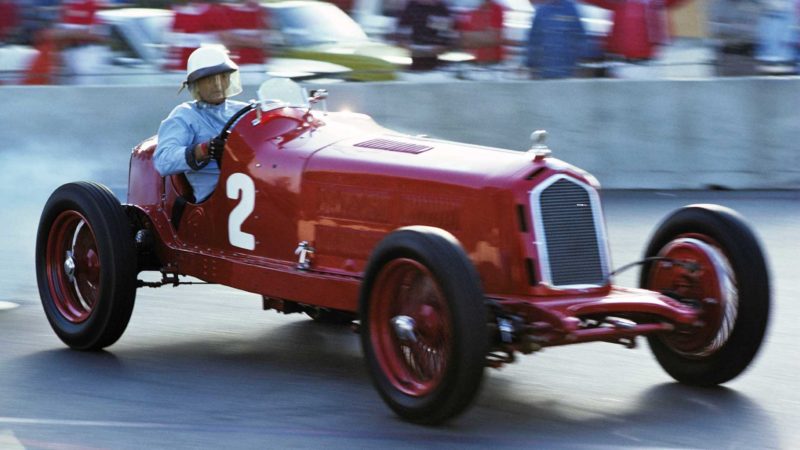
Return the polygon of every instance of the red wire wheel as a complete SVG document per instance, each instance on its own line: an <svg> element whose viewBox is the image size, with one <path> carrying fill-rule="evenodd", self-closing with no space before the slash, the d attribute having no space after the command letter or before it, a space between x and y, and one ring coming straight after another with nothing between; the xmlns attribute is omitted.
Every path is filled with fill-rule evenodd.
<svg viewBox="0 0 800 450"><path fill-rule="evenodd" d="M130 222L116 197L106 188L98 184L81 182L63 185L52 194L45 206L40 221L37 235L36 258L37 281L42 304L51 326L60 339L72 348L83 350L97 350L115 343L125 330L133 310L136 289L137 259Z"/></svg>
<svg viewBox="0 0 800 450"><path fill-rule="evenodd" d="M406 227L391 233L378 244L369 261L362 286L360 303L361 339L369 372L378 391L389 407L402 417L413 422L428 424L441 423L462 413L477 394L483 375L489 344L487 326L488 316L477 272L456 239L444 231L428 227Z"/></svg>
<svg viewBox="0 0 800 450"><path fill-rule="evenodd" d="M77 211L67 210L58 215L51 227L47 245L45 265L48 279L48 287L58 312L68 321L75 324L83 322L89 317L98 298L101 284L100 264L95 236L85 217Z"/></svg>
<svg viewBox="0 0 800 450"><path fill-rule="evenodd" d="M660 292L698 308L698 322L692 326L677 328L674 332L651 336L648 341L658 361L671 376L680 382L696 385L716 385L736 377L748 367L759 349L765 334L769 316L770 300L769 278L763 253L757 238L741 216L729 209L714 205L692 205L678 210L662 222L656 231L644 256L659 258L644 266L640 278L640 287Z"/></svg>
<svg viewBox="0 0 800 450"><path fill-rule="evenodd" d="M701 326L697 327L691 332L673 334L663 337L672 349L685 356L701 358L712 354L721 348L727 342L737 318L738 312L738 298L737 283L731 265L718 246L702 235L686 235L670 241L657 255L669 259L652 264L649 289L668 293L677 298L699 300ZM672 260L680 261L688 264L674 264Z"/></svg>
<svg viewBox="0 0 800 450"><path fill-rule="evenodd" d="M408 258L398 258L387 264L378 275L372 292L370 316L372 344L382 370L396 389L410 396L418 397L430 394L443 380L452 346L452 333L448 319L450 312L444 296L429 270L419 262Z"/></svg>

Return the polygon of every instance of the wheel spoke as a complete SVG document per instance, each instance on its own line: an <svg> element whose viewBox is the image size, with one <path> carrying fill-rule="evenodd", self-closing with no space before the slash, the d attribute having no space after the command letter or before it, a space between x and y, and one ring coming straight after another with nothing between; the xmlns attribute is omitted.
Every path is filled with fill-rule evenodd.
<svg viewBox="0 0 800 450"><path fill-rule="evenodd" d="M75 249L76 244L79 235L86 223L84 219L80 219L79 223L77 224L74 232L70 249L73 254Z"/></svg>

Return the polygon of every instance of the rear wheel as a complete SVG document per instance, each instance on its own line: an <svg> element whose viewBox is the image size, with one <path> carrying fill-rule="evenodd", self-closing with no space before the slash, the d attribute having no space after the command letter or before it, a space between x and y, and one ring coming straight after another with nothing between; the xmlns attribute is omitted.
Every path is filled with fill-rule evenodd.
<svg viewBox="0 0 800 450"><path fill-rule="evenodd" d="M481 384L488 346L487 313L477 272L456 240L447 233L429 227L408 227L390 234L376 247L367 269L361 295L360 315L362 324L361 339L370 374L382 398L397 414L410 421L428 424L440 423L461 413L475 397Z"/></svg>
<svg viewBox="0 0 800 450"><path fill-rule="evenodd" d="M37 236L36 259L37 280L42 304L49 322L60 339L72 348L83 350L99 350L116 342L125 330L132 313L136 289L136 255L130 224L119 201L106 187L92 183L81 182L62 185L51 196L45 206L41 217Z"/></svg>
<svg viewBox="0 0 800 450"><path fill-rule="evenodd" d="M769 278L763 253L756 237L741 217L732 210L714 205L693 205L677 210L658 227L646 251L645 257L665 258L645 264L640 276L640 287L657 291L697 307L700 313L699 323L692 327L650 337L649 343L660 365L674 378L682 383L705 386L723 383L732 379L745 370L755 356L763 340L768 320L770 299Z"/></svg>

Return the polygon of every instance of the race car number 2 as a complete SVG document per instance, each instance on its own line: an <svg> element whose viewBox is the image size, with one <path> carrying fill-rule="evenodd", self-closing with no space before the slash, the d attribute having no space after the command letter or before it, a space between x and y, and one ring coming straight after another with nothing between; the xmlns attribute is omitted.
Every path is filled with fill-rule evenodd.
<svg viewBox="0 0 800 450"><path fill-rule="evenodd" d="M228 232L230 245L249 250L255 250L255 238L253 234L242 231L241 226L254 210L255 202L255 188L253 180L248 176L242 173L234 173L227 179L226 186L226 193L228 198L234 200L240 200L231 212L228 221Z"/></svg>

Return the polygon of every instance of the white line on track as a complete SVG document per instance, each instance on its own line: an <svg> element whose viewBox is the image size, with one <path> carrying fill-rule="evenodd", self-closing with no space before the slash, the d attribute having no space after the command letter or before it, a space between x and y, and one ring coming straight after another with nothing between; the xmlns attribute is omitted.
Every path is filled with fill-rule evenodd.
<svg viewBox="0 0 800 450"><path fill-rule="evenodd" d="M96 421L82 420L70 420L48 419L6 417L0 416L0 424L35 425L53 425L74 426L97 427L120 428L182 428L177 425L141 422Z"/></svg>
<svg viewBox="0 0 800 450"><path fill-rule="evenodd" d="M0 301L0 311L5 310L13 309L19 306L18 304L12 302L4 301Z"/></svg>

